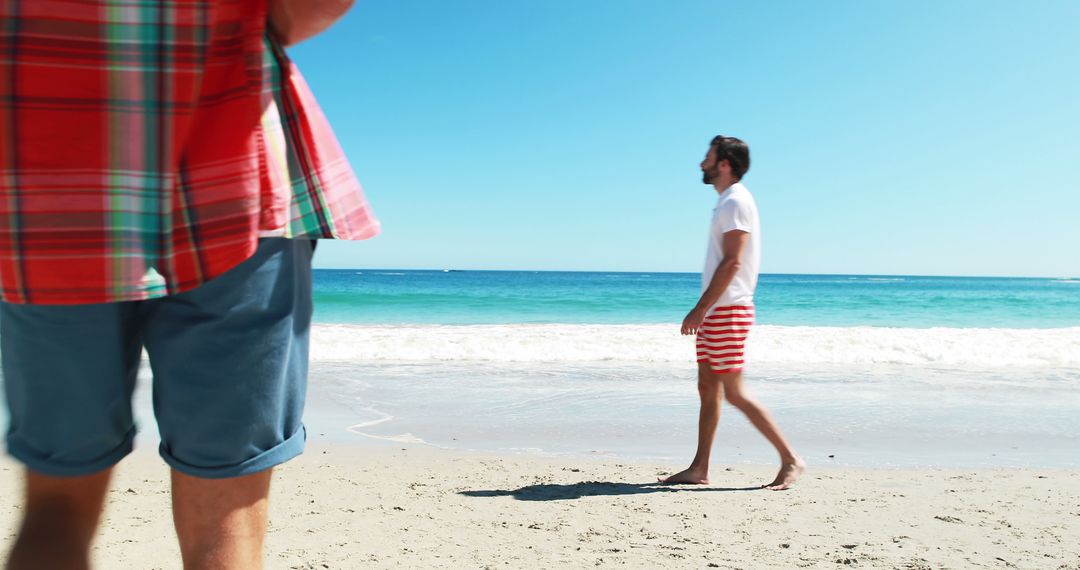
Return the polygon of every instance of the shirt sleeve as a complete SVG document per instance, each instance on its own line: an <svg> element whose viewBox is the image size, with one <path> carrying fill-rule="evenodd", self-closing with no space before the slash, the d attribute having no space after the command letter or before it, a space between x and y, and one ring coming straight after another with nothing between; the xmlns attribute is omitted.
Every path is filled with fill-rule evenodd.
<svg viewBox="0 0 1080 570"><path fill-rule="evenodd" d="M748 233L752 231L752 210L750 205L738 200L732 200L724 204L719 213L717 226L720 234L724 234L731 231L740 230Z"/></svg>

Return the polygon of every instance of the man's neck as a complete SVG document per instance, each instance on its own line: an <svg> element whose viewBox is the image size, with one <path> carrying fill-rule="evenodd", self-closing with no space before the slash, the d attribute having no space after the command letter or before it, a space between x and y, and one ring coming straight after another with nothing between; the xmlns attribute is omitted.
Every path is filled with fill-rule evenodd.
<svg viewBox="0 0 1080 570"><path fill-rule="evenodd" d="M713 185L715 189L718 194L722 194L726 190L733 185L740 181L732 178L714 182Z"/></svg>

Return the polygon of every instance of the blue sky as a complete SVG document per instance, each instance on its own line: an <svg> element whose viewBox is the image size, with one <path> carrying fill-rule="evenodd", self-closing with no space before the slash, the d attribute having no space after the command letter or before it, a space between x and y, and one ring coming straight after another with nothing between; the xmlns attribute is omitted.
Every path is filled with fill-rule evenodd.
<svg viewBox="0 0 1080 570"><path fill-rule="evenodd" d="M332 123L385 227L382 235L365 243L323 242L316 260L317 267L700 271L714 191L701 183L698 165L713 134L735 135L750 143L753 165L744 181L757 198L763 221L763 272L964 275L1080 276L1080 40L1075 39L1080 2L1044 0L1023 5L993 0L867 2L863 0L730 2L717 0L359 0L352 12L325 34L290 50Z"/></svg>

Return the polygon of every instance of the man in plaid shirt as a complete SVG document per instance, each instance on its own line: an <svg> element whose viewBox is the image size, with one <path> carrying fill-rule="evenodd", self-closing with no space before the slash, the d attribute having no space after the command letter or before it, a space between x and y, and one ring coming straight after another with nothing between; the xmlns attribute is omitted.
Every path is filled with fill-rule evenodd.
<svg viewBox="0 0 1080 570"><path fill-rule="evenodd" d="M130 401L144 347L153 370L154 411L161 436L160 454L172 469L174 518L186 568L260 568L271 469L303 451L305 432L301 420L306 384L313 239L365 239L379 232L360 187L309 90L280 47L319 33L347 11L352 0L173 0L165 3L112 0L0 0L0 327L5 395L11 418L6 437L8 453L26 465L25 517L9 561L9 568L85 568L113 466L131 451L135 433Z"/></svg>

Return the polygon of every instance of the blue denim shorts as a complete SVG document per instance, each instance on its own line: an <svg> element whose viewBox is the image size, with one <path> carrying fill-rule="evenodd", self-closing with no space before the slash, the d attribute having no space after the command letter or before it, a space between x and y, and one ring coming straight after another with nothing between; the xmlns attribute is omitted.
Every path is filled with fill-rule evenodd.
<svg viewBox="0 0 1080 570"><path fill-rule="evenodd" d="M311 271L313 240L263 239L253 256L225 274L187 292L147 301L65 306L0 304L0 345L10 423L6 437L8 453L34 471L53 476L84 476L112 466L132 451L135 432L131 403L143 347L147 352L153 374L153 407L161 438L160 454L172 468L189 475L206 478L231 478L258 472L282 463L302 453L306 435L301 419L305 399L310 321L312 312Z"/></svg>

